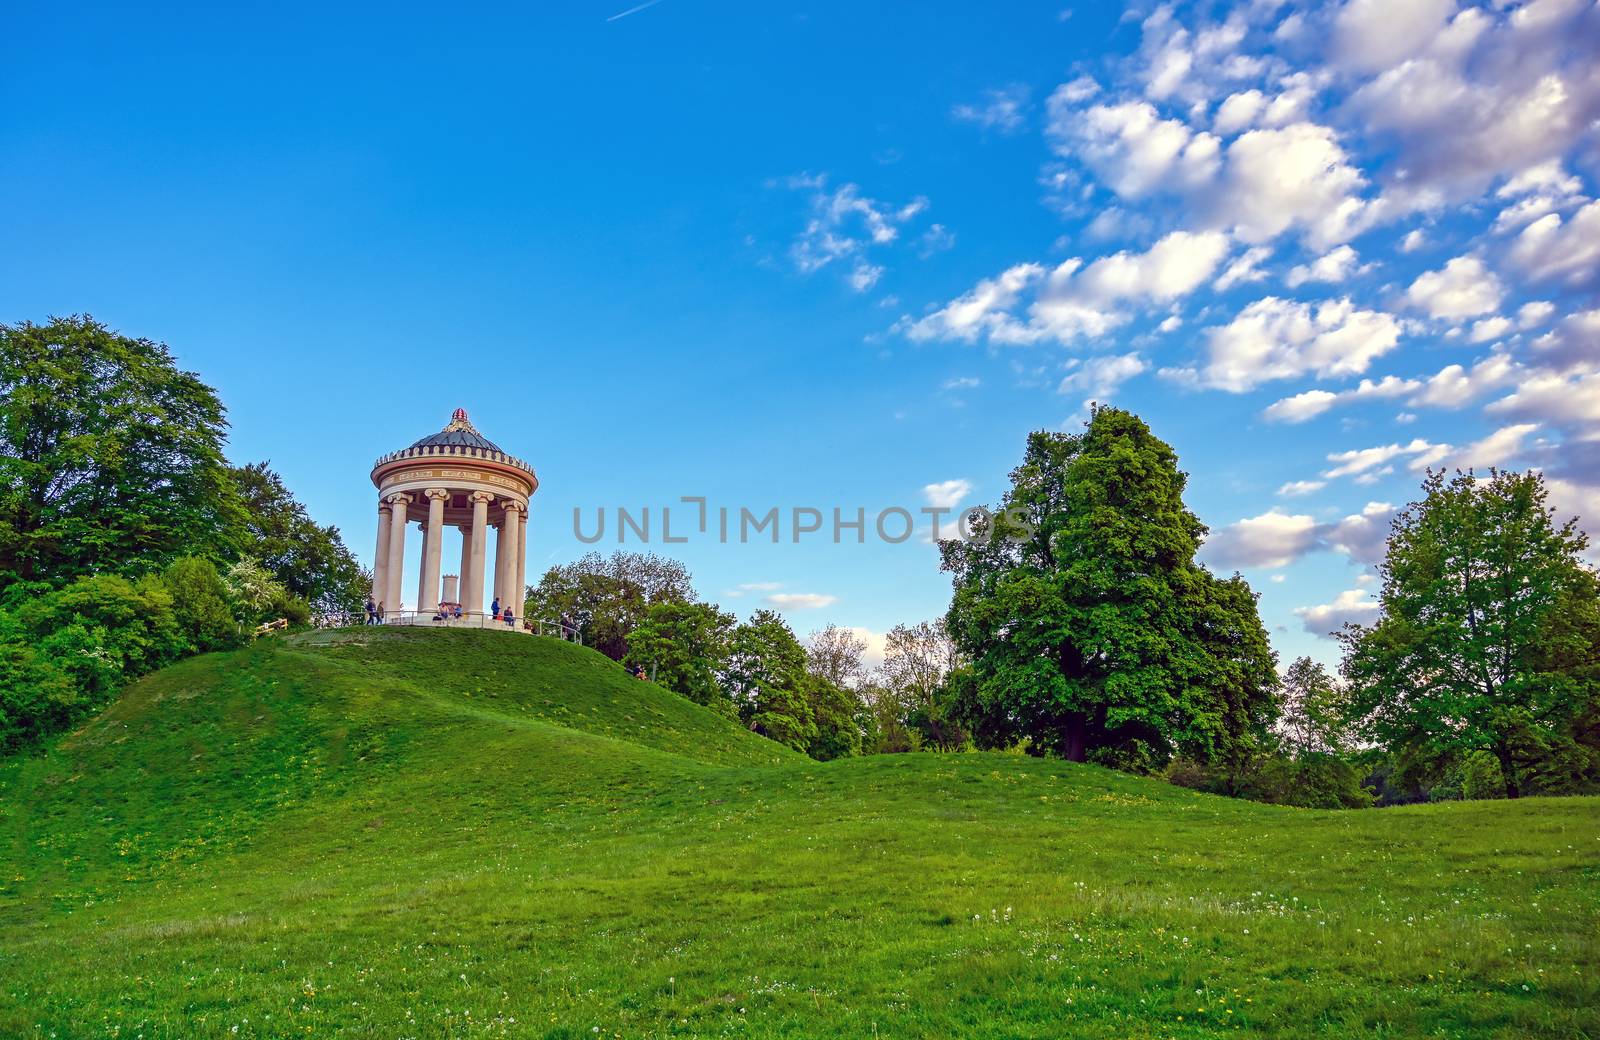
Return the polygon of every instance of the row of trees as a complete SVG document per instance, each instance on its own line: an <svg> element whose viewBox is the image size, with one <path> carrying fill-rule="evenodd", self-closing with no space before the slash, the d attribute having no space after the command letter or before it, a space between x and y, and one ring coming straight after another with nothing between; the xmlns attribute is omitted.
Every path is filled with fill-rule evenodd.
<svg viewBox="0 0 1600 1040"><path fill-rule="evenodd" d="M368 579L335 528L316 524L265 462L234 468L225 457L226 412L215 391L193 374L179 370L165 345L118 335L86 316L0 327L0 748L20 746L50 735L103 705L125 681L188 654L235 645L264 617L304 621L315 610L358 610Z"/></svg>
<svg viewBox="0 0 1600 1040"><path fill-rule="evenodd" d="M626 552L555 568L530 592L529 611L579 620L592 644L630 666L645 666L664 685L817 757L920 749L1004 748L1098 763L1217 792L1300 805L1349 807L1422 798L1574 792L1600 788L1600 581L1582 558L1588 543L1574 521L1556 524L1538 473L1429 474L1421 498L1397 518L1383 565L1380 620L1338 632L1346 653L1339 677L1305 657L1280 674L1251 590L1241 575L1217 576L1195 560L1207 529L1182 502L1186 480L1173 450L1130 412L1098 407L1081 434L1035 432L999 508L977 538L941 543L943 567L955 578L952 605L944 621L894 629L881 668L862 667L864 644L852 631L829 626L802 644L778 615L760 611L743 624L715 605L696 601L687 572L676 562Z"/></svg>
<svg viewBox="0 0 1600 1040"><path fill-rule="evenodd" d="M1193 558L1207 530L1181 502L1185 480L1172 449L1127 411L1100 407L1081 434L1034 433L988 541L942 543L944 565L956 578L948 624L970 671L951 691L953 711L983 747L1027 741L1034 750L1141 771L1161 769L1180 782L1270 800L1321 805L1355 805L1433 795L1563 793L1600 788L1600 580L1583 559L1589 543L1574 519L1557 524L1539 473L1428 474L1421 498L1396 517L1382 566L1381 617L1371 626L1348 625L1337 636L1346 651L1339 681L1308 659L1296 660L1280 678L1250 589L1241 577L1217 578Z"/></svg>
<svg viewBox="0 0 1600 1040"><path fill-rule="evenodd" d="M948 726L940 710L944 682L954 663L954 652L940 625L901 626L889 635L884 664L872 671L862 663L868 644L851 630L829 625L803 642L775 611L758 610L742 623L732 613L697 597L688 571L676 561L645 553L617 552L605 558L596 553L550 569L528 593L525 609L529 616L562 619L581 628L585 642L628 667L644 669L657 683L779 742L820 759L927 746L953 748L965 741Z"/></svg>

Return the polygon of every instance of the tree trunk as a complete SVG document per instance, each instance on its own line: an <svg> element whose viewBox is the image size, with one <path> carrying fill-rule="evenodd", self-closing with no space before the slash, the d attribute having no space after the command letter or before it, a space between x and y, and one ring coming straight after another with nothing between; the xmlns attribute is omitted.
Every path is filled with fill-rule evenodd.
<svg viewBox="0 0 1600 1040"><path fill-rule="evenodd" d="M1501 767L1506 799L1516 799L1520 797L1521 793L1514 762L1509 748L1502 746L1495 749L1495 755Z"/></svg>
<svg viewBox="0 0 1600 1040"><path fill-rule="evenodd" d="M1065 736L1065 757L1072 762L1084 762L1086 754L1087 716L1082 712L1069 712L1066 717Z"/></svg>

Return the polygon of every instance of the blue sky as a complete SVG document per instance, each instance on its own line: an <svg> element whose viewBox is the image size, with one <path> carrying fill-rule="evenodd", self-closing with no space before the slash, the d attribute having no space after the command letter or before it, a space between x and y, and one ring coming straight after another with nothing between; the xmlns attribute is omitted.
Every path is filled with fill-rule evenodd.
<svg viewBox="0 0 1600 1040"><path fill-rule="evenodd" d="M1448 0L1207 6L743 4L666 0L629 14L626 1L489 8L176 5L157 11L65 4L10 12L0 99L0 321L87 312L125 333L159 339L220 390L230 409L235 460L270 459L319 519L338 524L365 560L375 539L371 459L441 427L461 405L488 436L534 463L544 481L531 514L529 575L585 551L572 532L573 508L653 507L704 494L713 506L865 508L997 501L1030 428L1074 428L1091 399L1132 407L1180 451L1213 566L1247 574L1280 654L1336 658L1327 629L1372 616L1373 566L1390 513L1411 498L1426 465L1541 467L1563 512L1600 518L1600 201L1600 12L1591 0L1465 5ZM703 594L741 612L774 601L802 634L832 621L874 633L943 613L949 590L929 544L787 542L654 546L686 560Z"/></svg>

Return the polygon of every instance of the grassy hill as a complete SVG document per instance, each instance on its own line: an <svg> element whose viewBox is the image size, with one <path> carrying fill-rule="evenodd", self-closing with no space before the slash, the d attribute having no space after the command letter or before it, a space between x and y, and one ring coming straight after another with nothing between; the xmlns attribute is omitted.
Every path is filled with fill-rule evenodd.
<svg viewBox="0 0 1600 1040"><path fill-rule="evenodd" d="M1497 1036L1600 1037L1600 799L1530 800L1343 813L1296 810L1212 798L1090 767L993 754L888 756L817 765L647 683L582 647L491 632L360 629L304 636L191 660L138 683L116 705L41 756L0 760L0 1037L916 1037Z"/></svg>

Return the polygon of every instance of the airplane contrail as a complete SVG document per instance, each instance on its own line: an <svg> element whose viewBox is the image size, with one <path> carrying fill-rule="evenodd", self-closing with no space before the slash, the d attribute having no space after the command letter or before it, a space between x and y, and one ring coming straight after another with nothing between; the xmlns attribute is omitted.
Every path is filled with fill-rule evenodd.
<svg viewBox="0 0 1600 1040"><path fill-rule="evenodd" d="M641 12L662 2L662 0L648 0L646 2L611 16L606 19L607 22L614 22L626 17Z"/></svg>

